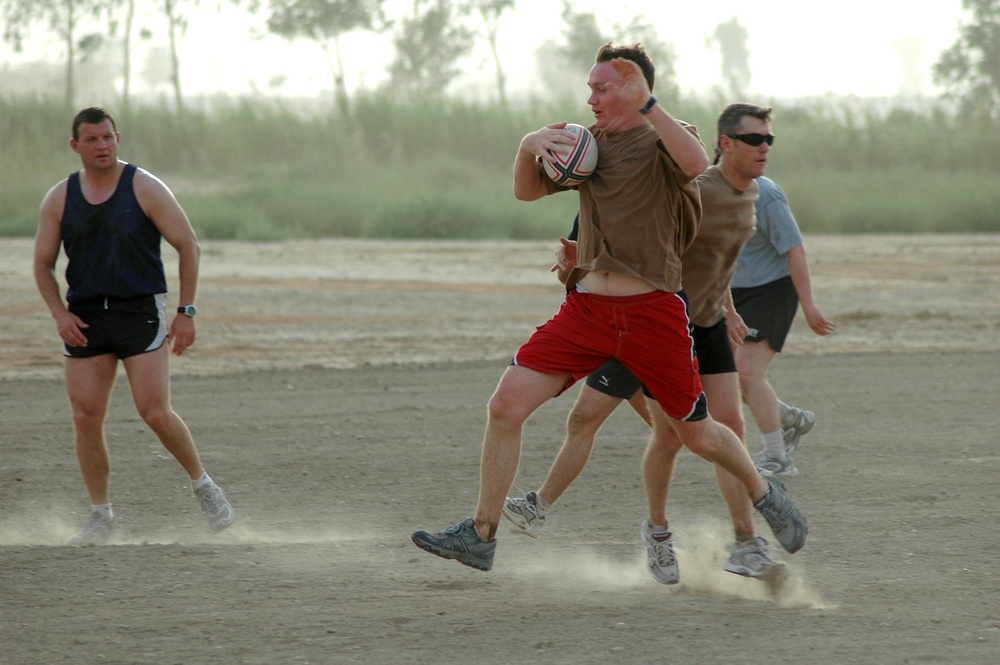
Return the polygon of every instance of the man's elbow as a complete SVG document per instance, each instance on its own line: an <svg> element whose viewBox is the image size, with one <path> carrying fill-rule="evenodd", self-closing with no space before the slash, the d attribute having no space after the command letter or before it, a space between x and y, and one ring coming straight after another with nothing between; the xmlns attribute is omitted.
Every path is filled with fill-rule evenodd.
<svg viewBox="0 0 1000 665"><path fill-rule="evenodd" d="M689 158L682 167L683 172L691 179L693 179L700 175L708 168L709 164L707 156L703 154L699 155L694 155Z"/></svg>

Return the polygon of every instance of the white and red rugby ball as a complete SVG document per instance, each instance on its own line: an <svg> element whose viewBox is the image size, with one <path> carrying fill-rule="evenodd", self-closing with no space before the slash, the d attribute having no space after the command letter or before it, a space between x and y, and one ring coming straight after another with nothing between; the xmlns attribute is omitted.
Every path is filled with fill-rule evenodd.
<svg viewBox="0 0 1000 665"><path fill-rule="evenodd" d="M574 135L575 139L568 152L564 154L550 152L554 159L553 163L542 160L544 169L548 176L557 184L569 187L576 186L587 180L593 173L596 167L598 159L598 147L592 134L584 127L578 124L568 123L564 129Z"/></svg>

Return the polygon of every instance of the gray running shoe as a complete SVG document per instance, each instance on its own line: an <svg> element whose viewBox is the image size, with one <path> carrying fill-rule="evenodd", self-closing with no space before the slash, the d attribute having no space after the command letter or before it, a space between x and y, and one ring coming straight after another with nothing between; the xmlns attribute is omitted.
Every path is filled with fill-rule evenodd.
<svg viewBox="0 0 1000 665"><path fill-rule="evenodd" d="M780 460L765 453L759 455L754 457L754 461L758 468L769 472L776 476L794 477L798 475L798 471L793 460L790 456L784 460Z"/></svg>
<svg viewBox="0 0 1000 665"><path fill-rule="evenodd" d="M437 533L432 533L421 530L414 532L411 537L414 544L424 550L441 557L455 560L467 566L485 571L491 571L497 543L495 538L488 542L481 540L476 530L473 518L469 517L462 522Z"/></svg>
<svg viewBox="0 0 1000 665"><path fill-rule="evenodd" d="M537 502L537 493L533 491L528 493L523 497L506 497L502 510L503 514L520 532L536 539L540 534L545 522L545 516L541 514Z"/></svg>
<svg viewBox="0 0 1000 665"><path fill-rule="evenodd" d="M106 544L115 533L117 526L117 518L113 517L109 517L98 511L92 511L88 521L79 534L70 539L69 545L74 546L94 546Z"/></svg>
<svg viewBox="0 0 1000 665"><path fill-rule="evenodd" d="M815 423L815 417L813 412L795 408L795 418L791 424L782 426L785 446L786 450L786 454L790 454L798 447L801 436L809 432Z"/></svg>
<svg viewBox="0 0 1000 665"><path fill-rule="evenodd" d="M194 491L195 496L199 499L201 507L207 518L211 531L218 532L230 526L236 519L235 511L225 497L224 493L213 481Z"/></svg>
<svg viewBox="0 0 1000 665"><path fill-rule="evenodd" d="M770 555L768 542L763 537L754 536L753 540L734 543L731 548L731 555L725 565L725 570L735 574L756 579L779 579L788 575L785 563L774 561Z"/></svg>
<svg viewBox="0 0 1000 665"><path fill-rule="evenodd" d="M769 472L761 470L761 476L769 483L769 490L754 506L762 515L768 523L777 539L790 554L798 551L804 546L808 530L806 520L786 493L784 486L779 479Z"/></svg>
<svg viewBox="0 0 1000 665"><path fill-rule="evenodd" d="M647 568L651 575L660 583L670 585L678 583L680 577L679 568L673 548L672 533L668 531L654 532L648 519L642 523L640 530L640 536L647 549Z"/></svg>

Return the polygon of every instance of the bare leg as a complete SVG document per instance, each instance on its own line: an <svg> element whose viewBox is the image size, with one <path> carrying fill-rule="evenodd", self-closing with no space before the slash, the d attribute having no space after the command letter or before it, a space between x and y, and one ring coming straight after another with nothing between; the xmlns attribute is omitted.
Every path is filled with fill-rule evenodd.
<svg viewBox="0 0 1000 665"><path fill-rule="evenodd" d="M488 420L484 436L481 461L479 498L474 520L480 539L490 542L495 536L505 498L514 480L519 462L524 421L545 402L559 393L566 380L564 375L548 375L518 366L509 366L505 372L488 404Z"/></svg>
<svg viewBox="0 0 1000 665"><path fill-rule="evenodd" d="M766 340L762 342L748 342L734 348L734 353L738 371L743 398L750 410L761 433L771 432L781 429L781 422L776 394L767 377L768 368L776 355Z"/></svg>
<svg viewBox="0 0 1000 665"><path fill-rule="evenodd" d="M709 404L710 415L721 424L729 428L739 439L745 448L744 424L739 394L738 375L734 373L705 375L701 377ZM715 468L718 485L730 512L736 538L751 536L755 533L753 523L753 507L743 486L737 478L717 464Z"/></svg>
<svg viewBox="0 0 1000 665"><path fill-rule="evenodd" d="M102 355L91 358L67 358L65 362L66 387L72 411L75 431L75 449L81 473L91 504L98 505L110 503L109 491L110 459L104 432L104 423L111 392L115 381L118 360L112 355Z"/></svg>
<svg viewBox="0 0 1000 665"><path fill-rule="evenodd" d="M195 443L185 423L172 409L170 401L169 347L165 344L157 350L128 358L123 361L130 384L134 402L139 414L165 447L183 467L191 479L197 479L203 470Z"/></svg>
<svg viewBox="0 0 1000 665"><path fill-rule="evenodd" d="M658 407L652 410L655 424L653 437L661 445L666 445L657 437L662 437L667 428L672 428L677 434L682 444L694 453L723 468L735 477L752 503L759 501L768 491L769 485L759 474L744 446L734 432L729 428L716 422L710 415L701 421L690 422L677 420L670 417Z"/></svg>
<svg viewBox="0 0 1000 665"><path fill-rule="evenodd" d="M544 481L537 493L546 501L553 505L583 470L589 459L599 429L621 402L620 398L608 396L584 384L567 419L566 438ZM637 394L641 396L641 390Z"/></svg>

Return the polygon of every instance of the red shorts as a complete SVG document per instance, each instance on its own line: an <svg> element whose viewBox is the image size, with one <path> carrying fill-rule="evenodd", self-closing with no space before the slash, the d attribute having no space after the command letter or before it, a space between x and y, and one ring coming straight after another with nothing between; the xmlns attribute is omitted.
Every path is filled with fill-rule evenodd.
<svg viewBox="0 0 1000 665"><path fill-rule="evenodd" d="M617 359L638 378L667 414L678 420L701 420L707 415L693 339L690 334L686 303L682 295L658 291L637 296L611 297L575 291L570 292L560 310L533 334L514 356L513 364L547 374L564 374L570 377L565 388L590 374L611 358Z"/></svg>

